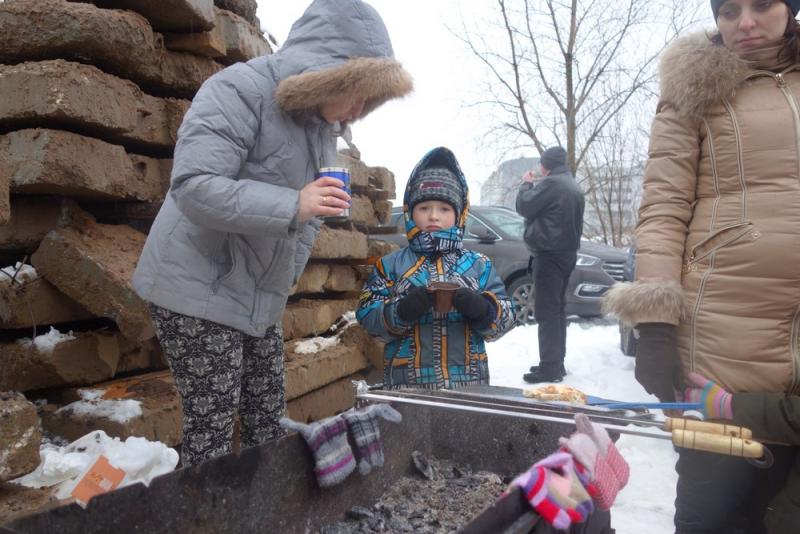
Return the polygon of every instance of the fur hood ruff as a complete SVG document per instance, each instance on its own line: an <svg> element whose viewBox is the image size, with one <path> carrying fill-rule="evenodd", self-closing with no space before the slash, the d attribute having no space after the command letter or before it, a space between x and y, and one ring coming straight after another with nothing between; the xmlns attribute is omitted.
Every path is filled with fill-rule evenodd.
<svg viewBox="0 0 800 534"><path fill-rule="evenodd" d="M732 96L740 83L753 71L747 62L725 47L711 42L706 32L698 32L676 39L663 53L660 62L660 70L661 102L673 106L680 116L687 118L701 118L709 108L724 98Z"/></svg>

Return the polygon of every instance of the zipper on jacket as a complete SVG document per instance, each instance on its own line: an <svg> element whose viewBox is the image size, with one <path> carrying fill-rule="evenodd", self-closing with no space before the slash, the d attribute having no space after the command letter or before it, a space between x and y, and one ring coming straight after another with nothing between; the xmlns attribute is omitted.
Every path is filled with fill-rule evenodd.
<svg viewBox="0 0 800 534"><path fill-rule="evenodd" d="M790 334L790 352L792 360L792 381L788 393L797 395L800 394L800 347L797 346L800 341L800 306L796 310L792 320Z"/></svg>
<svg viewBox="0 0 800 534"><path fill-rule="evenodd" d="M744 175L744 165L742 149L742 141L741 130L737 119L736 114L730 101L726 98L723 103L731 118L731 122L733 127L736 141L737 153L738 176L742 192L742 203L740 220L744 221L747 217L747 187Z"/></svg>
<svg viewBox="0 0 800 534"><path fill-rule="evenodd" d="M798 178L800 181L800 112L796 101L788 86L783 73L779 73L774 76L778 86L783 93L787 101L792 112L795 127L796 143L796 159L798 163Z"/></svg>

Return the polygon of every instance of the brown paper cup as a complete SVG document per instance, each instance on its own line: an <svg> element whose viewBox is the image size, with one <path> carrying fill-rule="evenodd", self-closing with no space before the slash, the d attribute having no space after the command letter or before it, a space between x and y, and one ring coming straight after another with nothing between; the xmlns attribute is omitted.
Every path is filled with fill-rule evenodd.
<svg viewBox="0 0 800 534"><path fill-rule="evenodd" d="M428 286L428 290L433 293L434 301L434 310L439 313L446 313L452 310L456 290L460 287L459 285L451 282L433 282Z"/></svg>

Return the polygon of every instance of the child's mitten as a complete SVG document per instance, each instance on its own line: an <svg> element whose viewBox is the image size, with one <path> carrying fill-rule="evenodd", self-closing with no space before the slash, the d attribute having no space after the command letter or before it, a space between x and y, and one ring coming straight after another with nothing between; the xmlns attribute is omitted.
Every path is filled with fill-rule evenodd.
<svg viewBox="0 0 800 534"><path fill-rule="evenodd" d="M593 440L599 451L597 463L595 468L596 476L600 476L599 472L609 468L613 473L618 481L620 490L626 486L629 478L629 467L605 429L600 425L591 422L586 414L576 414L575 419L576 425L578 432L586 434Z"/></svg>
<svg viewBox="0 0 800 534"><path fill-rule="evenodd" d="M285 416L279 421L282 427L299 432L303 436L312 452L315 460L315 467L314 471L320 487L328 487L342 482L355 468L355 460L350 446L347 440L347 426L341 414L318 421L306 424L293 421Z"/></svg>
<svg viewBox="0 0 800 534"><path fill-rule="evenodd" d="M599 510L609 510L613 503L621 487L620 482L608 463L600 457L599 449L593 439L588 434L577 432L568 438L560 438L559 442L563 448L570 452L576 461L576 471L585 487L597 505Z"/></svg>
<svg viewBox="0 0 800 534"><path fill-rule="evenodd" d="M692 385L684 390L684 401L689 402L698 402L702 404L701 411L707 419L733 419L732 400L732 394L727 391L713 381L709 380L697 373L692 372L687 376Z"/></svg>
<svg viewBox="0 0 800 534"><path fill-rule="evenodd" d="M384 462L383 444L381 440L379 424L379 416L391 422L398 422L402 420L402 415L388 404L373 404L362 410L352 409L344 412L343 416L349 427L356 444L356 454L358 458L359 471L364 475L368 474L372 468L382 466Z"/></svg>
<svg viewBox="0 0 800 534"><path fill-rule="evenodd" d="M593 510L591 499L579 481L575 472L571 455L565 452L557 452L537 463L526 472L515 479L512 484L520 487L529 503L544 520L558 529L565 530L572 524L584 521Z"/></svg>

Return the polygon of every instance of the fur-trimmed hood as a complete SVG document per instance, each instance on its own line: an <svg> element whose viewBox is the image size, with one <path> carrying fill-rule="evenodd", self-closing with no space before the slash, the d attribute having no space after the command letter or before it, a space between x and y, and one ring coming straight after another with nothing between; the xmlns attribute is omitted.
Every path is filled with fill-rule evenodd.
<svg viewBox="0 0 800 534"><path fill-rule="evenodd" d="M388 100L406 95L413 89L412 78L395 59L387 29L376 10L361 0L315 0L293 26L284 45L275 55L276 71L280 80L275 95L276 100L282 111L294 115L315 111L333 95L367 99L362 117Z"/></svg>
<svg viewBox="0 0 800 534"><path fill-rule="evenodd" d="M737 87L752 71L748 63L726 47L711 42L706 32L698 32L679 38L665 50L660 61L660 71L661 101L673 106L680 115L687 118L698 118L703 116L709 108L725 97L733 95Z"/></svg>

